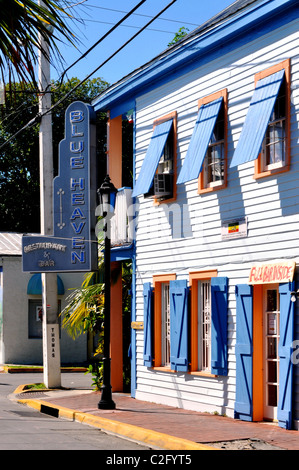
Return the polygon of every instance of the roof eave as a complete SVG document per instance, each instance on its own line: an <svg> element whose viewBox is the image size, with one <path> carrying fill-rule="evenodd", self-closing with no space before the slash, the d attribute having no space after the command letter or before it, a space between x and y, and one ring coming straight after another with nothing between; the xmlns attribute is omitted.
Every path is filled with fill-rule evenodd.
<svg viewBox="0 0 299 470"><path fill-rule="evenodd" d="M192 33L189 35L177 45L165 51L151 61L131 73L110 87L99 96L93 103L95 111L106 111L112 108L121 101L129 101L143 94L160 85L161 81L172 75L174 68L177 75L184 72L189 67L196 64L210 52L218 48L233 42L237 37L240 38L245 31L252 31L253 27L259 24L264 24L264 18L277 17L283 11L288 10L296 5L296 0L265 0L238 11L234 15L226 17L226 20L216 23L196 35Z"/></svg>

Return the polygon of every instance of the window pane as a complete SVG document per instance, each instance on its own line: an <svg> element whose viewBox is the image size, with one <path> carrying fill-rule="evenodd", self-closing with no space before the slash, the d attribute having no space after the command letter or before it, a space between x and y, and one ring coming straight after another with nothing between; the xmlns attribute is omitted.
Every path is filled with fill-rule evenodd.
<svg viewBox="0 0 299 470"><path fill-rule="evenodd" d="M269 125L266 137L266 164L269 165L279 163L283 163L285 160L285 121L279 121Z"/></svg>
<svg viewBox="0 0 299 470"><path fill-rule="evenodd" d="M275 338L268 338L267 341L268 345L267 350L267 356L270 360L272 357L272 359L277 357L277 339Z"/></svg>
<svg viewBox="0 0 299 470"><path fill-rule="evenodd" d="M268 405L271 406L277 406L277 386L275 385L268 385Z"/></svg>
<svg viewBox="0 0 299 470"><path fill-rule="evenodd" d="M42 338L42 299L38 300L29 300L29 338Z"/></svg>
<svg viewBox="0 0 299 470"><path fill-rule="evenodd" d="M271 169L270 165L282 166L285 164L285 155L286 151L285 146L286 135L285 130L286 106L285 94L286 86L284 81L280 88L269 123L263 145L264 163L265 169Z"/></svg>
<svg viewBox="0 0 299 470"><path fill-rule="evenodd" d="M172 197L173 193L173 182L174 174L173 170L174 158L174 151L173 147L174 143L174 136L173 125L168 137L164 149L163 153L161 157L158 165L157 172L154 177L153 193L147 194L147 196L155 196L159 199L166 199Z"/></svg>
<svg viewBox="0 0 299 470"><path fill-rule="evenodd" d="M223 101L216 121L213 132L211 140L211 143L214 143L224 139L224 108Z"/></svg>
<svg viewBox="0 0 299 470"><path fill-rule="evenodd" d="M199 329L198 333L199 339L199 370L206 371L210 371L211 338L211 310L210 287L210 281L204 282L198 282L198 321Z"/></svg>
<svg viewBox="0 0 299 470"><path fill-rule="evenodd" d="M276 361L268 361L268 379L267 381L272 383L276 383L277 381L277 365Z"/></svg>
<svg viewBox="0 0 299 470"><path fill-rule="evenodd" d="M275 102L274 108L270 121L274 121L285 117L286 112L285 107L285 90L286 88L285 79L284 79L280 88L279 93Z"/></svg>
<svg viewBox="0 0 299 470"><path fill-rule="evenodd" d="M268 313L267 320L267 334L270 335L277 335L277 314L275 313Z"/></svg>
<svg viewBox="0 0 299 470"><path fill-rule="evenodd" d="M274 290L267 290L267 310L268 312L273 311L277 311L277 290L273 289Z"/></svg>
<svg viewBox="0 0 299 470"><path fill-rule="evenodd" d="M206 185L213 183L222 182L224 179L224 143L222 142L217 144L209 146L205 160L205 171Z"/></svg>
<svg viewBox="0 0 299 470"><path fill-rule="evenodd" d="M213 182L216 185L224 181L224 114L224 107L222 103L213 131L212 135L206 155L204 161L204 186L206 187L213 186Z"/></svg>
<svg viewBox="0 0 299 470"><path fill-rule="evenodd" d="M162 313L162 366L166 366L170 364L170 309L169 288L169 284L163 283L162 286L162 306L161 304Z"/></svg>

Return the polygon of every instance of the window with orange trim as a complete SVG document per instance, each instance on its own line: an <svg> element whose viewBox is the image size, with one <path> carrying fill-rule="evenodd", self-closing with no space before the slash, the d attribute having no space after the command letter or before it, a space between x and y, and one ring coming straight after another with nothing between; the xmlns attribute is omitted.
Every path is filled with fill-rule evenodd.
<svg viewBox="0 0 299 470"><path fill-rule="evenodd" d="M154 130L157 125L163 124L161 123L172 120L172 126L166 141L162 156L159 161L158 167L151 187L149 193L145 194L145 197L150 197L154 200L154 204L158 205L164 202L173 202L176 198L177 150L177 112L172 112L154 121L153 126Z"/></svg>
<svg viewBox="0 0 299 470"><path fill-rule="evenodd" d="M261 152L255 162L255 178L259 178L272 175L278 173L288 171L290 164L290 60L288 59L255 75L255 84L259 80L275 73L281 70L285 70L284 78L281 85L267 129L263 142Z"/></svg>
<svg viewBox="0 0 299 470"><path fill-rule="evenodd" d="M189 278L189 288L186 280L176 280L176 274L166 274L153 276L154 309L150 300L152 288L149 283L144 284L144 312L145 326L144 365L160 369L164 371L180 371L185 372L189 371L194 374L214 376L227 375L227 323L228 301L228 277L218 277L216 270L191 272ZM191 314L189 318L189 292L191 288Z"/></svg>
<svg viewBox="0 0 299 470"><path fill-rule="evenodd" d="M206 271L190 273L189 278L191 289L191 330L190 345L191 359L190 372L201 372L207 374L211 374L211 278L217 276L217 270Z"/></svg>
<svg viewBox="0 0 299 470"><path fill-rule="evenodd" d="M199 109L203 105L211 102L221 97L223 98L222 104L218 115L216 121L213 131L204 160L202 170L199 176L198 189L199 194L213 191L225 188L227 184L227 89L223 89L204 98L199 100L198 105Z"/></svg>
<svg viewBox="0 0 299 470"><path fill-rule="evenodd" d="M176 274L167 274L163 275L157 275L153 276L154 296L154 367L164 367L170 369L170 310L169 287L169 282L176 279Z"/></svg>

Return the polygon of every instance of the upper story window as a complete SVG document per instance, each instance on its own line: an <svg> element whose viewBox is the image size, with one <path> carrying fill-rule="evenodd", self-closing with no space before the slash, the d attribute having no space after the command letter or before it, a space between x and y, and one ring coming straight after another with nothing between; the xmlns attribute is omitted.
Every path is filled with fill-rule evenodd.
<svg viewBox="0 0 299 470"><path fill-rule="evenodd" d="M216 97L223 97L219 112L214 126L212 134L205 157L204 156L203 168L199 176L199 193L206 192L226 187L227 157L227 89L207 97L205 101L208 99L216 99Z"/></svg>
<svg viewBox="0 0 299 470"><path fill-rule="evenodd" d="M263 141L262 150L260 158L260 166L262 171L266 171L284 167L286 164L286 94L286 80L284 78L274 105L274 108L267 128L265 137Z"/></svg>
<svg viewBox="0 0 299 470"><path fill-rule="evenodd" d="M175 199L176 195L176 188L175 184L176 176L176 113L170 113L154 122L151 140L133 191L133 197L141 195L152 198L157 205L163 202L169 202Z"/></svg>
<svg viewBox="0 0 299 470"><path fill-rule="evenodd" d="M227 167L226 163L227 149L227 90L225 89L200 99L198 103L199 109L198 115L184 162L178 178L177 183L184 183L198 178L198 192L202 193L217 190L226 187L226 173Z"/></svg>
<svg viewBox="0 0 299 470"><path fill-rule="evenodd" d="M255 75L255 87L234 155L230 166L234 167L250 161L255 161L255 172L254 176L256 179L289 170L290 162L290 60L288 59Z"/></svg>
<svg viewBox="0 0 299 470"><path fill-rule="evenodd" d="M218 117L213 133L207 152L204 162L203 174L204 182L204 187L211 187L223 184L224 178L224 135L223 116L220 121Z"/></svg>
<svg viewBox="0 0 299 470"><path fill-rule="evenodd" d="M175 160L175 154L174 150L175 146L174 137L174 128L173 123L168 135L163 151L163 153L159 161L157 170L154 176L153 182L149 193L145 194L145 197L151 197L157 202L161 202L168 199L172 199L174 195L174 182Z"/></svg>

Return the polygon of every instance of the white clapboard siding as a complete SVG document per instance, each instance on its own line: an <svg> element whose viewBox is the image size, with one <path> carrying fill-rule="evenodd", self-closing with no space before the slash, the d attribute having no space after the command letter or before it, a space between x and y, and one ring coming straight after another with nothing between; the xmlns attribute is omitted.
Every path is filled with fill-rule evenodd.
<svg viewBox="0 0 299 470"><path fill-rule="evenodd" d="M247 283L250 266L256 261L286 258L299 260L299 218L298 214L299 180L298 120L299 104L299 87L298 24L293 22L233 51L226 55L169 82L137 99L135 171L138 177L153 130L153 121L171 112L177 111L177 130L178 172L183 163L197 116L199 99L224 88L228 89L228 166L236 147L254 89L254 74L286 59L291 57L292 87L291 128L291 171L273 178L267 178L257 181L253 178L254 164L250 162L237 168L228 169L228 187L222 191L201 195L197 195L197 180L177 187L177 200L172 204L165 204L155 207L152 201L139 197L140 202L136 236L136 321L143 321L143 282L152 282L152 275L162 273L176 273L178 279L188 279L190 271L217 268L219 276L227 276L229 281L228 342L228 355L229 373L227 377L211 378L189 375L187 381L185 375L148 369L143 364L143 331L136 333L137 362L137 385L136 398L149 400L202 411L217 411L233 417L236 369L235 358L235 284ZM248 221L248 238L221 241L221 222L238 216L246 216ZM295 324L299 335L299 318ZM299 376L295 378L299 386Z"/></svg>

